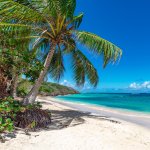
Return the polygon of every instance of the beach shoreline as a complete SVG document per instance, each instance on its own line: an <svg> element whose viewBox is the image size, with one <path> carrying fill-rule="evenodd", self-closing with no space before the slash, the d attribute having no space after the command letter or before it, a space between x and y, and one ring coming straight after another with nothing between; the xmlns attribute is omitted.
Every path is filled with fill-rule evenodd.
<svg viewBox="0 0 150 150"><path fill-rule="evenodd" d="M0 143L1 150L21 150L19 149L26 150L48 150L46 149L55 150L92 150L90 149L97 150L113 150L129 150L133 149L140 150L149 150L150 146L150 131L149 129L139 125L107 115L99 114L86 111L77 108L73 108L67 103L60 103L56 98L50 97L40 97L36 100L42 103L43 109L47 109L51 111L52 117L52 124L48 130L42 130L38 132L30 132L31 135L27 135L22 131L17 131L16 138L10 138L4 143ZM71 104L75 106L77 104Z"/></svg>
<svg viewBox="0 0 150 150"><path fill-rule="evenodd" d="M141 125L141 126L145 127L150 130L150 114L141 112L131 111L127 111L123 109L115 109L101 106L88 104L86 103L81 103L69 101L60 99L56 97L44 97L44 99L52 101L56 103L58 103L65 106L75 109L80 111L87 112L91 113L95 115L103 115L108 116L117 120L121 120L137 124L137 125Z"/></svg>
<svg viewBox="0 0 150 150"><path fill-rule="evenodd" d="M80 102L76 101L72 101L61 99L60 98L56 96L57 97L51 97L50 95L50 99L55 101L57 102L61 102L59 103L63 102L64 104L66 103L75 104L88 106L94 108L100 108L101 110L105 110L109 111L109 110L114 112L123 113L133 114L138 115L136 114L141 115L146 117L146 115L149 119L150 115L150 112L145 112L132 110L121 108L114 108L102 105L98 105L89 103Z"/></svg>

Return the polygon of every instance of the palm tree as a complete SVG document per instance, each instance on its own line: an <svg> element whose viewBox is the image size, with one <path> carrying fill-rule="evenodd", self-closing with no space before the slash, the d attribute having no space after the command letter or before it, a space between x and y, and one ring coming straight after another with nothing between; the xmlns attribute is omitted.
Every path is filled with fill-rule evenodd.
<svg viewBox="0 0 150 150"><path fill-rule="evenodd" d="M24 104L33 103L35 100L39 90L40 86L43 81L46 74L49 68L51 68L51 72L57 76L58 79L64 69L63 63L62 59L64 54L70 54L72 57L73 69L75 74L74 78L78 85L82 85L85 81L85 77L87 77L92 85L96 86L98 82L98 77L97 72L93 65L83 53L77 47L78 43L85 45L89 50L93 51L98 54L102 54L104 58L104 67L110 62L114 62L121 56L122 52L118 47L104 39L92 33L78 30L83 18L83 14L82 13L77 16L74 16L74 12L76 7L76 0L40 0L22 1L4 0L0 0L0 20L1 18L0 28L7 27L8 28L12 26L18 28L27 28L33 32L30 36L21 36L15 35L15 39L36 39L33 45L33 48L41 45L45 42L49 44L49 49L44 63L44 67L30 92L24 100ZM5 23L13 19L16 22L7 24ZM9 34L14 38L14 31L12 30ZM49 65L52 63L54 65Z"/></svg>

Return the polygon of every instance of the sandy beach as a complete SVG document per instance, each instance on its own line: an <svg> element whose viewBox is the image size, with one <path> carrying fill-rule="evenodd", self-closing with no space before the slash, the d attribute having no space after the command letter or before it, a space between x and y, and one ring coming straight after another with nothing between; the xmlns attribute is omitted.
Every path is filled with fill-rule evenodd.
<svg viewBox="0 0 150 150"><path fill-rule="evenodd" d="M85 103L81 103L68 101L63 100L56 97L54 100L51 96L51 101L56 102L58 103L72 108L78 110L85 112L89 112L96 115L103 116L101 115L117 119L122 120L129 122L134 123L136 124L147 128L150 129L150 113L145 113L137 111L131 111L124 109L113 109L109 107L106 107L102 106L102 107L97 105L93 105ZM44 99L49 99L48 97Z"/></svg>
<svg viewBox="0 0 150 150"><path fill-rule="evenodd" d="M59 150L121 150L134 150L132 149L141 150L150 150L150 129L140 125L134 123L128 122L123 119L108 116L103 114L101 115L96 114L85 111L80 111L76 108L70 108L67 102L59 103L56 99L56 103L54 98L46 97L48 98L38 98L38 101L41 101L43 104L43 108L51 110L52 114L52 124L49 129L30 133L32 135L27 135L22 131L17 131L15 138L10 138L11 134L7 139L9 139L4 143L0 143L0 150ZM143 117L146 117L149 119L149 115ZM95 111L97 110L95 107Z"/></svg>

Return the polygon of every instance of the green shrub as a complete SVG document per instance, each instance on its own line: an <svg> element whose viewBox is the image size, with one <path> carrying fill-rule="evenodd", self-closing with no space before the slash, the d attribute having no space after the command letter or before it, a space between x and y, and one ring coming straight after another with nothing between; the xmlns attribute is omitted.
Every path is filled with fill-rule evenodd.
<svg viewBox="0 0 150 150"><path fill-rule="evenodd" d="M42 106L39 102L25 106L23 106L21 102L17 101L10 97L4 99L0 99L0 134L7 131L9 132L13 131L15 127L26 128L32 129L43 128L47 127L51 122L51 117L50 113L46 110L42 110L41 108Z"/></svg>
<svg viewBox="0 0 150 150"><path fill-rule="evenodd" d="M16 113L19 111L22 111L23 109L20 104L19 101L16 101L14 100L10 97L9 97L5 99L0 99L0 133L4 132L5 131L13 131L14 127L13 123L13 119L16 117Z"/></svg>
<svg viewBox="0 0 150 150"><path fill-rule="evenodd" d="M18 96L25 97L28 93L28 92L25 88L22 88L18 89L18 93L17 91Z"/></svg>
<svg viewBox="0 0 150 150"><path fill-rule="evenodd" d="M43 84L40 88L39 92L40 91L41 92L50 93L55 91L50 87L47 85Z"/></svg>
<svg viewBox="0 0 150 150"><path fill-rule="evenodd" d="M18 84L17 91L18 96L23 97L25 97L29 92L32 87L32 82L30 82L27 80L24 79Z"/></svg>
<svg viewBox="0 0 150 150"><path fill-rule="evenodd" d="M5 131L9 131L9 132L13 130L14 126L13 127L13 122L10 118L6 118L0 117L0 133L4 132Z"/></svg>

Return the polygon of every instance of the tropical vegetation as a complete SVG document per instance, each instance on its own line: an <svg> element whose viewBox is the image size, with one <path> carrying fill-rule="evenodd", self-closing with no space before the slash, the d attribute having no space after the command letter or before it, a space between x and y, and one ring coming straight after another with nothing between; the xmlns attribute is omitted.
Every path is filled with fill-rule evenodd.
<svg viewBox="0 0 150 150"><path fill-rule="evenodd" d="M29 114L35 114L31 118L40 114L45 114L47 119L45 124L50 123L49 115L48 112L43 113L41 108L32 109L35 105L35 100L40 90L48 90L45 87L46 83L42 84L44 80L48 75L56 81L59 81L65 71L64 56L69 54L70 58L69 62L72 66L73 74L73 78L77 84L77 86L83 86L87 79L95 88L99 80L97 70L87 57L85 52L79 49L79 45L82 45L88 48L88 50L98 55L102 55L104 61L103 66L104 68L109 63L113 63L117 61L122 54L122 50L112 43L95 34L81 30L79 29L83 19L83 13L76 15L75 9L76 7L76 0L0 0L0 113L0 132L13 129L14 123L16 116L25 116L20 120L30 123L26 123L35 126L39 123L33 120L27 122ZM25 97L22 103L6 97L12 96L13 98L17 98L17 92L19 80L23 76L32 82L31 91L23 93ZM10 117L9 113L13 113L14 118ZM3 109L7 104L8 111ZM29 110L29 106L33 106Z"/></svg>
<svg viewBox="0 0 150 150"><path fill-rule="evenodd" d="M56 96L60 95L75 94L79 93L78 91L70 87L69 87L55 83L47 82L43 82L39 90L39 95L42 96ZM27 80L23 79L18 83L17 91L17 95L20 97L25 97L30 91L30 90L32 87L34 83L33 82L26 79Z"/></svg>
<svg viewBox="0 0 150 150"><path fill-rule="evenodd" d="M23 42L29 41L33 42L30 44L31 50L36 48L42 50L45 46L45 59L43 62L44 67L40 72L38 77L35 82L35 84L30 92L24 100L24 104L34 103L40 87L48 70L55 79L59 79L65 70L63 62L63 55L68 54L72 56L72 59L70 63L72 63L74 74L74 78L78 86L84 84L86 78L88 78L90 83L95 86L97 85L98 81L98 77L97 72L93 65L78 47L78 43L82 44L89 48L89 50L96 52L94 53L102 54L104 58L104 67L110 62L115 62L121 54L121 50L113 44L98 36L92 33L87 32L78 30L83 18L83 13L76 16L74 15L76 6L76 0L43 0L36 0L38 1L32 0L16 0L18 1L10 0L0 0L0 15L1 19L0 28L1 32L4 35L8 34L9 40L5 35L3 41L3 45L9 42L16 43L17 40L18 44L23 40Z"/></svg>
<svg viewBox="0 0 150 150"><path fill-rule="evenodd" d="M20 104L22 103L10 97L6 97L8 98L2 99L0 101L0 133L4 132L5 131L13 131L16 127L23 128L30 130L35 129L46 127L51 123L51 113L46 110L39 109L41 108L41 104L39 103L35 103L34 105L30 105L24 106Z"/></svg>

